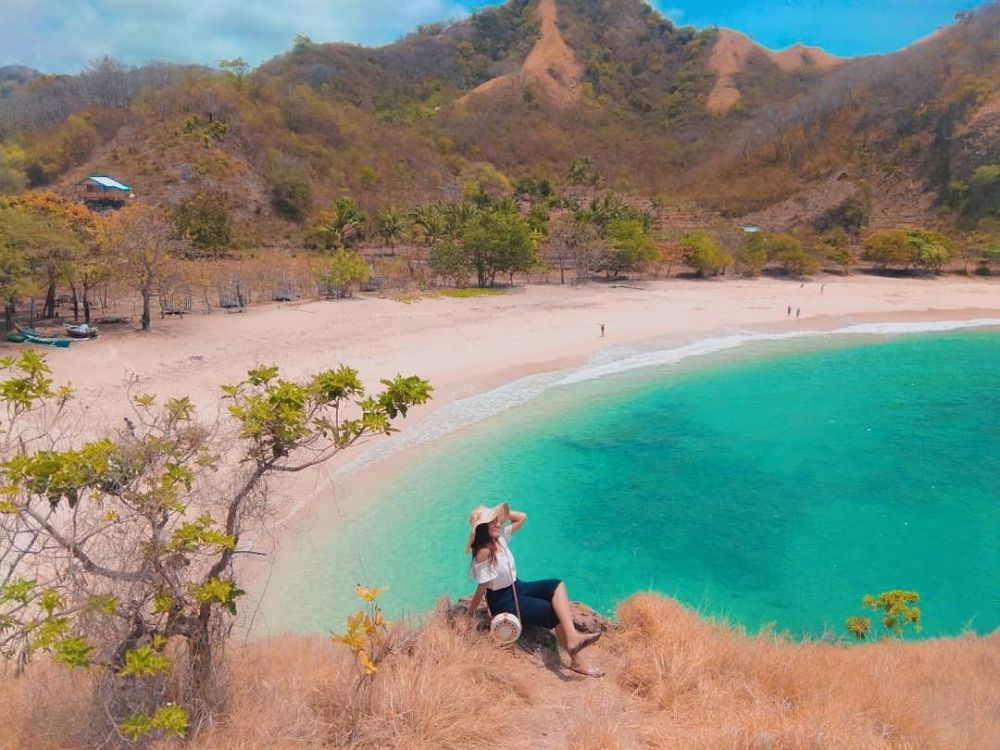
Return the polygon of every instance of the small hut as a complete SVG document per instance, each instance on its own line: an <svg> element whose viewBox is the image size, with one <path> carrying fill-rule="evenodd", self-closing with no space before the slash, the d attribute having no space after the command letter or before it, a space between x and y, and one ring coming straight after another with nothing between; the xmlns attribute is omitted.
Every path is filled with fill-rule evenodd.
<svg viewBox="0 0 1000 750"><path fill-rule="evenodd" d="M161 291L159 298L162 315L177 315L181 316L191 313L193 305L193 295L189 287L180 287Z"/></svg>
<svg viewBox="0 0 1000 750"><path fill-rule="evenodd" d="M286 302L295 300L301 298L301 285L298 279L293 276L286 271L282 271L279 276L274 279L272 287L272 300L282 302Z"/></svg>
<svg viewBox="0 0 1000 750"><path fill-rule="evenodd" d="M368 280L360 283L360 291L365 292L380 292L385 285L385 280L383 276L378 274L372 274Z"/></svg>
<svg viewBox="0 0 1000 750"><path fill-rule="evenodd" d="M101 212L120 209L125 206L133 196L132 188L108 175L91 175L77 184L77 194L82 203L92 210Z"/></svg>
<svg viewBox="0 0 1000 750"><path fill-rule="evenodd" d="M239 274L233 273L226 282L221 285L219 291L219 306L230 311L243 310L249 302L249 293L243 280Z"/></svg>

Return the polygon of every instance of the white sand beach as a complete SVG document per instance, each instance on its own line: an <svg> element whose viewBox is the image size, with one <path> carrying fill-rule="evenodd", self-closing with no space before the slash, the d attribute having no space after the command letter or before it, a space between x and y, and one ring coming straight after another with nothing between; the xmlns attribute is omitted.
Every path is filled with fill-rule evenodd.
<svg viewBox="0 0 1000 750"><path fill-rule="evenodd" d="M455 398L464 397L526 374L581 364L602 348L675 335L690 340L724 331L825 330L854 323L877 321L925 321L993 317L1000 313L1000 279L894 279L854 276L826 278L805 283L767 279L748 280L643 282L628 286L596 284L582 287L539 285L520 287L507 294L459 299L441 297L402 302L375 297L256 306L239 315L215 314L156 320L150 333L104 331L100 339L77 344L67 350L46 350L57 382L71 381L96 422L117 420L128 374L139 376L143 390L164 395L188 395L203 409L217 402L220 385L238 380L251 366L262 363L278 365L286 377L298 377L343 363L356 367L367 384L377 387L379 378L415 373L430 380L435 389L433 405L415 411L415 419Z"/></svg>
<svg viewBox="0 0 1000 750"><path fill-rule="evenodd" d="M126 383L130 374L139 378L141 391L168 396L189 395L203 414L216 414L220 385L236 382L255 364L278 364L284 377L297 378L345 363L356 368L370 389L378 388L378 379L401 374L419 374L434 386L433 403L416 409L400 425L403 436L440 407L530 374L583 365L602 349L676 337L680 344L722 334L754 332L824 331L865 322L954 320L1000 318L1000 283L997 279L830 277L804 283L772 279L704 281L677 280L581 286L535 285L519 287L506 294L463 298L434 297L405 302L375 297L256 306L237 316L220 313L155 320L151 333L105 331L99 339L47 351L56 382L70 381L76 387L78 404L87 411L88 430L117 427L126 413ZM298 477L277 488L280 518L309 506L309 495L325 490L334 464L305 477ZM363 447L350 450L339 462L356 460Z"/></svg>

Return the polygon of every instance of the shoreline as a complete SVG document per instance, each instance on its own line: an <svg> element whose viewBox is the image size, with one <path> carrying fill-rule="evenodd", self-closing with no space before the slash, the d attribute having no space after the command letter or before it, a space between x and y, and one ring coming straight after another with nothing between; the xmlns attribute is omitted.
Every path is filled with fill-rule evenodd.
<svg viewBox="0 0 1000 750"><path fill-rule="evenodd" d="M586 361L554 361L539 371L536 363L516 372L517 380L503 379L499 385L494 381L480 381L479 395L496 405L496 400L488 397L537 376L550 376L532 393L512 405L499 407L423 439L402 444L383 441L370 449L377 454L369 460L342 467L330 477L330 485L316 493L331 491L330 504L315 503L316 496L303 500L284 520L286 527L279 535L279 543L321 549L343 535L377 503L384 503L384 490L430 455L439 454L485 421L497 418L510 409L516 410L545 397L548 390L573 383L673 366L695 370L739 359L753 359L770 356L767 352L747 350L754 345L793 342L796 351L813 343L837 341L832 346L858 346L915 335L991 329L1000 330L1000 317L983 318L981 310L954 310L932 315L924 312L901 313L890 316L855 316L847 326L844 320L832 317L807 330L779 332L773 329L740 334L745 339L740 345L704 349L698 344L725 341L734 337L727 331L706 332L662 349L662 338L633 343L647 354L671 353L690 348L696 349L686 357L665 363L657 361L578 379L573 375L594 367ZM249 633L257 641L285 630L265 625ZM279 552L267 570L276 571L278 584L287 573ZM267 622L266 592L259 591L260 578L249 581L261 596L261 609ZM303 559L293 553L283 562L296 570ZM421 415L420 426L434 421L444 415L436 413ZM438 405L441 413L461 401ZM407 616L419 619L423 613L412 610ZM629 359L625 357L611 362L615 364ZM476 394L463 400L476 401Z"/></svg>
<svg viewBox="0 0 1000 750"><path fill-rule="evenodd" d="M435 390L435 399L417 415L407 420L400 433L386 440L376 437L360 447L352 457L333 462L336 468L329 472L331 482L336 482L337 503L348 517L364 509L365 503L356 497L364 491L385 483L412 464L426 451L435 450L439 442L453 437L456 433L542 397L548 388L582 381L573 374L593 363L590 355L527 363L504 369L481 377L452 384L441 398ZM890 337L1000 326L1000 310L965 309L944 311L938 313L901 311L893 315L857 315L849 322L833 316L812 319L817 327L789 332L770 327L755 330L743 329L737 336L747 338L740 344L691 352L675 363L651 362L638 364L619 371L612 371L626 357L610 360L607 372L599 372L584 379L593 379L672 364L738 350L746 345L782 339L806 341L834 334L848 336L855 332L844 330L854 326L877 326L881 324L914 324L919 327L911 331L860 331L863 336ZM412 436L429 423L439 421L441 413L456 405L486 397L524 381L540 376L564 376L539 386L538 391L514 403L507 403L427 436L400 440L401 435ZM676 345L662 346L664 340L658 337L625 342L621 345L645 354L663 352L667 353L689 347L697 350L699 344L735 336L731 330L719 329L692 333L681 338L672 337ZM292 523L297 516L304 516L307 523L311 520L309 507L323 488L313 496L300 500L279 523ZM990 317L992 322L972 326L961 324ZM935 323L946 324L945 328L934 328Z"/></svg>
<svg viewBox="0 0 1000 750"><path fill-rule="evenodd" d="M763 333L823 332L853 324L1000 318L1000 279L849 277L824 277L808 282L775 279L669 280L644 282L641 288L596 284L587 286L529 285L503 295L466 298L426 298L410 303L374 297L253 307L239 316L216 314L155 321L151 333L116 332L61 350L47 352L55 383L73 382L88 429L95 431L117 427L126 411L127 374L138 376L142 390L163 396L189 395L203 417L216 415L220 385L239 381L248 369L260 363L279 365L283 377L298 378L344 363L357 369L363 382L374 390L380 378L416 374L432 382L434 399L399 422L400 432L388 438L373 438L372 443L404 442L450 405L489 392L525 377L585 366L589 362L654 342L674 341L679 347L715 336ZM395 473L415 449L411 447L355 476L340 473L371 449L367 446L348 451L325 467L273 483L272 509L262 541L275 549L294 541L294 528L310 522L332 496L340 517L351 512L367 472L376 483ZM249 589L257 591L272 562L246 565L244 571Z"/></svg>

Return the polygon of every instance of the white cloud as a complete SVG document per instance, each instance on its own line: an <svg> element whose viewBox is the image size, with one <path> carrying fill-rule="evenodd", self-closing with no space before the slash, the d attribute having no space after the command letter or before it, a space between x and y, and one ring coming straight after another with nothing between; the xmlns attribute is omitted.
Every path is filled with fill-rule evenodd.
<svg viewBox="0 0 1000 750"><path fill-rule="evenodd" d="M296 34L305 34L317 42L344 41L366 44L385 44L423 23L468 15L467 6L456 0L207 0L1 0L4 7L0 24L0 64L22 63L47 72L75 72L93 58L106 53L133 65L152 59L213 64L223 58L242 56L254 65L289 48Z"/></svg>

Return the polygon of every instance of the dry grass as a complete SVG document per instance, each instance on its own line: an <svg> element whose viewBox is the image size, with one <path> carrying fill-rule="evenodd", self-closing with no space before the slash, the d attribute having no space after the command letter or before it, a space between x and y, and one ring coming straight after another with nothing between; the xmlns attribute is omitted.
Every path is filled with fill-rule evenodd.
<svg viewBox="0 0 1000 750"><path fill-rule="evenodd" d="M765 636L750 637L713 625L668 599L638 594L619 606L620 628L607 634L593 652L609 674L602 680L579 678L520 651L497 650L484 636L454 632L439 615L416 635L398 631L400 647L369 687L359 689L351 656L322 637L281 637L230 649L226 678L230 693L228 707L215 725L203 728L187 748L467 748L500 744L508 748L570 748L574 750L653 748L978 748L1000 747L1000 635L857 646L833 643L791 643ZM86 733L91 677L38 663L21 679L6 678L0 686L0 746L6 748L60 748L81 746Z"/></svg>
<svg viewBox="0 0 1000 750"><path fill-rule="evenodd" d="M968 637L909 643L880 643L856 646L828 643L791 643L763 636L752 639L716 628L674 602L648 595L633 597L620 607L621 636L613 643L621 664L617 685L641 698L655 718L649 739L655 747L849 747L880 748L901 747L982 748L1000 744L1000 698L996 676L1000 671L1000 633L983 639Z"/></svg>

